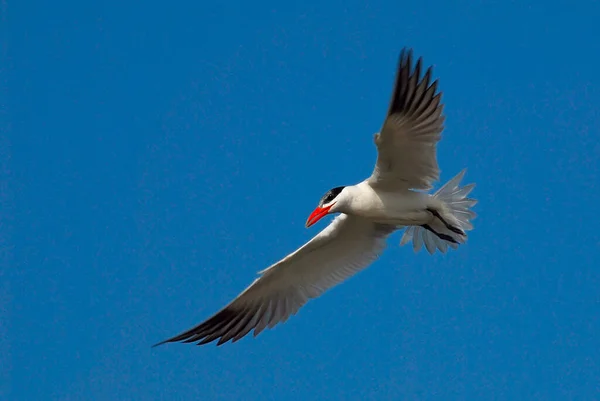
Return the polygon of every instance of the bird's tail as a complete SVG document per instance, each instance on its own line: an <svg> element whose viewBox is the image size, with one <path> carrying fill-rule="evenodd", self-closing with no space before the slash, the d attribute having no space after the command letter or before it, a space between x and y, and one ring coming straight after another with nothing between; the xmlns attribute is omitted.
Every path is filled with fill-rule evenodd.
<svg viewBox="0 0 600 401"><path fill-rule="evenodd" d="M449 247L456 249L458 245L466 241L465 231L472 230L473 226L470 221L477 216L471 209L478 201L467 197L476 184L470 184L460 187L460 182L466 172L466 168L439 189L432 196L441 201L444 206L442 211L429 210L437 217L428 225L407 227L399 245L404 245L412 240L415 252L419 251L424 244L428 252L432 255L437 248L444 254Z"/></svg>

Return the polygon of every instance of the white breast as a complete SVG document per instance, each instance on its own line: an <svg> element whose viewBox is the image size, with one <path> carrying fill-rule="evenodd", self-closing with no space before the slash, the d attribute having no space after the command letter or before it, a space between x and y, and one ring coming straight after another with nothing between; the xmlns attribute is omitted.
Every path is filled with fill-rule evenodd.
<svg viewBox="0 0 600 401"><path fill-rule="evenodd" d="M344 212L350 214L360 216L379 223L398 225L418 225L426 223L431 216L426 209L431 200L431 196L425 193L407 190L403 191L389 191L377 190L373 188L366 182L362 182L351 188L351 198L348 204L347 208Z"/></svg>

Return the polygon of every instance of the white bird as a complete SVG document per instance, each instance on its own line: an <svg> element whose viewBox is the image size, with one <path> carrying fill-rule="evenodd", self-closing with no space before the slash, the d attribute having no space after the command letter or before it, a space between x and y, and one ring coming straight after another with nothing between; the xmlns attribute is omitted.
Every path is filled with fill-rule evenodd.
<svg viewBox="0 0 600 401"><path fill-rule="evenodd" d="M155 345L171 342L196 342L200 345L218 340L218 346L231 340L237 341L254 329L254 337L267 327L271 328L295 314L310 299L315 298L374 262L385 248L387 237L395 231L406 227L400 245L413 241L415 253L424 245L430 254L438 248L443 254L450 247L455 249L467 240L465 232L474 228L469 221L477 216L471 209L477 201L466 197L475 185L459 186L464 170L433 194L426 193L439 178L440 172L436 158L436 144L440 140L444 121L441 93L437 93L437 80L431 83L431 66L421 78L422 62L420 57L413 70L412 50L403 49L400 56L395 84L388 112L381 131L374 138L378 153L377 161L372 176L356 185L337 187L327 192L307 220L306 227L311 226L328 214L339 213L327 227L302 247L259 273L259 277L229 304L204 322L178 335Z"/></svg>

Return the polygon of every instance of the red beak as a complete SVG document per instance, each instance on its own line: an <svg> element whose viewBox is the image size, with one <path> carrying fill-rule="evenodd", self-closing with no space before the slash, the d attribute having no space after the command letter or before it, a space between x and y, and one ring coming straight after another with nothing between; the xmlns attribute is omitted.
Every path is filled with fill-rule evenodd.
<svg viewBox="0 0 600 401"><path fill-rule="evenodd" d="M321 207L317 207L310 215L307 220L306 225L307 228L311 226L317 222L326 215L327 215L333 204L323 208Z"/></svg>

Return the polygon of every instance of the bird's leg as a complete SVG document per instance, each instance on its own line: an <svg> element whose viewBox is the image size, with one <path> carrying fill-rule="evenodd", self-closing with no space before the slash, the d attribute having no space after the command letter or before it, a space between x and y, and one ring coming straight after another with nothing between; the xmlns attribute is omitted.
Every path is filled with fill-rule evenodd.
<svg viewBox="0 0 600 401"><path fill-rule="evenodd" d="M457 234L462 235L466 235L464 231L461 229L452 225L445 221L442 217L437 210L431 208L427 208L427 210L440 220L449 230Z"/></svg>
<svg viewBox="0 0 600 401"><path fill-rule="evenodd" d="M429 225L425 224L421 226L430 231L440 238L441 239L455 244L459 244L460 243L450 236L446 234L439 233L432 229Z"/></svg>

